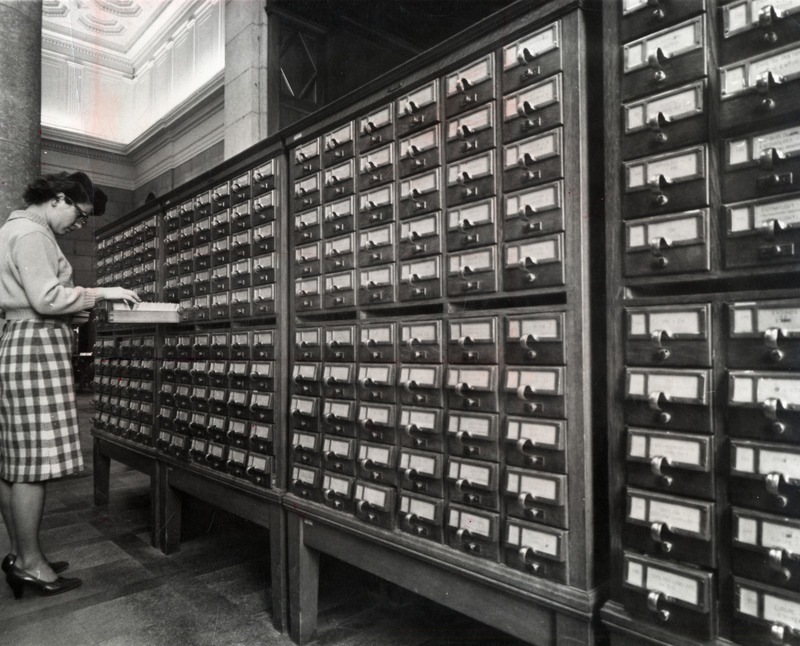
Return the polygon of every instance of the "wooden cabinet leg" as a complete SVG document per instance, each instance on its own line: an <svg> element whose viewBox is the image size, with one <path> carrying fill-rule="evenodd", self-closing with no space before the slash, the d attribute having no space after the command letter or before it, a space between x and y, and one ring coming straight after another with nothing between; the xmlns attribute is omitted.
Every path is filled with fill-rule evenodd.
<svg viewBox="0 0 800 646"><path fill-rule="evenodd" d="M289 630L291 639L298 644L303 645L311 639L316 629L318 606L319 562L319 552L305 546L303 536L304 527L302 518L293 513L287 513L287 536L289 599L290 625Z"/></svg>
<svg viewBox="0 0 800 646"><path fill-rule="evenodd" d="M587 620L583 620L560 613L556 615L556 644L559 646L572 646L588 644L595 644L596 635L591 621Z"/></svg>
<svg viewBox="0 0 800 646"><path fill-rule="evenodd" d="M182 492L169 486L169 474L170 468L165 466L159 473L159 487L161 495L159 533L161 550L166 554L174 553L180 549L180 540L182 505Z"/></svg>
<svg viewBox="0 0 800 646"><path fill-rule="evenodd" d="M162 508L163 504L161 488L161 480L160 471L166 468L157 461L154 461L153 469L150 475L150 516L151 538L151 545L156 548L160 548L160 539L159 532L161 521L163 517Z"/></svg>
<svg viewBox="0 0 800 646"><path fill-rule="evenodd" d="M270 543L270 559L273 617L273 625L279 632L284 632L288 625L288 594L287 571L286 536L286 513L280 504L272 504L270 510L270 523L269 527Z"/></svg>
<svg viewBox="0 0 800 646"><path fill-rule="evenodd" d="M100 441L96 438L93 443L93 471L94 505L107 505L109 501L110 475L110 457L103 454Z"/></svg>

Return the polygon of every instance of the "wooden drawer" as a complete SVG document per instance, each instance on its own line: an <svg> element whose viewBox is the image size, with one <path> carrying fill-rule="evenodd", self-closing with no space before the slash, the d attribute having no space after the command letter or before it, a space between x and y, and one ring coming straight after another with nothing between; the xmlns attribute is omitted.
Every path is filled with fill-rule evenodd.
<svg viewBox="0 0 800 646"><path fill-rule="evenodd" d="M565 380L565 368L561 366L546 366L535 368L506 367L503 387L506 397L506 413L510 415L556 418L564 418L566 413Z"/></svg>
<svg viewBox="0 0 800 646"><path fill-rule="evenodd" d="M355 122L349 122L329 132L322 136L323 146L323 151L322 155L323 163L326 168L334 165L338 162L354 156Z"/></svg>
<svg viewBox="0 0 800 646"><path fill-rule="evenodd" d="M503 540L504 561L508 566L531 575L560 583L566 583L568 571L568 554L567 545L568 535L566 531L509 518L506 522Z"/></svg>
<svg viewBox="0 0 800 646"><path fill-rule="evenodd" d="M329 202L347 197L355 193L355 160L350 159L324 170L324 179L323 198L324 202Z"/></svg>
<svg viewBox="0 0 800 646"><path fill-rule="evenodd" d="M416 493L439 498L444 498L444 484L443 480L444 466L444 456L440 453L403 449L400 454L398 463L399 475L399 483L402 489Z"/></svg>
<svg viewBox="0 0 800 646"><path fill-rule="evenodd" d="M725 206L724 213L726 224L726 232L724 252L726 268L769 266L785 266L800 263L800 198L795 193L785 197L744 202Z"/></svg>
<svg viewBox="0 0 800 646"><path fill-rule="evenodd" d="M640 368L628 367L625 371L625 422L637 426L648 426L669 430L682 430L700 433L713 433L712 410L712 383L710 370L684 369L674 370L659 368Z"/></svg>
<svg viewBox="0 0 800 646"><path fill-rule="evenodd" d="M732 504L795 517L800 516L800 449L793 446L736 440L731 440L731 470L729 478L729 495Z"/></svg>
<svg viewBox="0 0 800 646"><path fill-rule="evenodd" d="M401 365L399 369L398 382L398 400L401 404L415 406L442 407L444 400L442 389L442 379L443 367L437 364L425 365Z"/></svg>
<svg viewBox="0 0 800 646"><path fill-rule="evenodd" d="M534 85L503 97L502 104L502 138L503 142L510 142L533 135L563 124L562 82L562 74L557 74Z"/></svg>
<svg viewBox="0 0 800 646"><path fill-rule="evenodd" d="M440 117L439 90L438 80L434 80L425 85L400 98L396 102L398 134L402 136L419 130L439 121Z"/></svg>
<svg viewBox="0 0 800 646"><path fill-rule="evenodd" d="M499 350L497 321L495 317L469 319L468 318L458 319L452 318L448 323L448 342L447 361L452 364L496 364L499 360Z"/></svg>
<svg viewBox="0 0 800 646"><path fill-rule="evenodd" d="M706 12L706 0L659 0L659 2L653 2L646 0L627 0L622 4L621 41L626 42L663 29L671 25L686 20L694 15Z"/></svg>
<svg viewBox="0 0 800 646"><path fill-rule="evenodd" d="M788 646L797 646L800 642L800 595L742 579L734 578L734 604L733 626L738 639L747 644L771 646L777 644L784 644Z"/></svg>
<svg viewBox="0 0 800 646"><path fill-rule="evenodd" d="M340 200L325 204L322 226L322 232L326 238L330 238L353 231L355 228L355 196L350 196Z"/></svg>
<svg viewBox="0 0 800 646"><path fill-rule="evenodd" d="M412 320L406 323L399 322L400 345L399 345L401 363L441 363L443 359L443 339L442 320Z"/></svg>
<svg viewBox="0 0 800 646"><path fill-rule="evenodd" d="M733 61L751 57L785 45L800 40L800 24L798 20L800 4L794 0L783 3L776 8L770 3L764 4L754 0L740 0L726 3L721 9L720 31L721 35L718 44L720 62L724 65Z"/></svg>
<svg viewBox="0 0 800 646"><path fill-rule="evenodd" d="M626 333L625 342L625 362L632 365L663 366L676 366L687 367L694 366L711 367L711 355L710 305L706 304L680 306L680 305L637 307L625 308Z"/></svg>
<svg viewBox="0 0 800 646"><path fill-rule="evenodd" d="M503 492L505 497L507 514L512 517L528 520L566 529L568 525L567 476L539 471L507 467L505 471Z"/></svg>
<svg viewBox="0 0 800 646"><path fill-rule="evenodd" d="M441 409L433 408L413 408L405 405L401 410L398 422L398 429L400 433L400 442L402 446L429 451L443 452L444 448L443 429L443 420L444 414Z"/></svg>
<svg viewBox="0 0 800 646"><path fill-rule="evenodd" d="M530 468L549 472L566 473L566 446L567 424L566 420L535 420L511 417L506 417L504 424L504 437L506 465Z"/></svg>
<svg viewBox="0 0 800 646"><path fill-rule="evenodd" d="M626 547L650 555L713 568L717 565L717 547L715 509L714 503L654 493L638 489L628 488L626 492L626 520L623 531L623 541Z"/></svg>
<svg viewBox="0 0 800 646"><path fill-rule="evenodd" d="M503 227L503 235L505 240L510 241L550 234L564 230L563 197L563 184L561 180L553 183L524 190L517 193L505 195L505 217Z"/></svg>
<svg viewBox="0 0 800 646"><path fill-rule="evenodd" d="M622 204L624 218L640 217L703 207L709 205L709 178L707 150L705 146L697 146L624 163L624 192Z"/></svg>
<svg viewBox="0 0 800 646"><path fill-rule="evenodd" d="M670 274L704 272L710 270L710 259L709 214L708 209L673 214L624 222L625 243L624 274L628 277L653 276Z"/></svg>
<svg viewBox="0 0 800 646"><path fill-rule="evenodd" d="M356 436L356 405L355 401L340 400L326 400L323 407L322 418L322 429L325 434L343 436L352 438Z"/></svg>
<svg viewBox="0 0 800 646"><path fill-rule="evenodd" d="M483 558L497 562L500 558L500 547L499 543L500 525L499 515L452 503L447 506L445 532L448 545L453 548L479 558Z"/></svg>
<svg viewBox="0 0 800 646"><path fill-rule="evenodd" d="M356 517L363 522L387 529L393 529L395 525L395 516L396 494L393 488L376 485L358 479L355 485L354 504Z"/></svg>
<svg viewBox="0 0 800 646"><path fill-rule="evenodd" d="M799 443L800 439L800 375L793 372L728 371L727 430L731 436L769 441Z"/></svg>
<svg viewBox="0 0 800 646"><path fill-rule="evenodd" d="M502 88L504 94L529 85L562 69L562 51L561 26L560 22L553 22L545 27L503 47L502 56Z"/></svg>
<svg viewBox="0 0 800 646"><path fill-rule="evenodd" d="M359 120L359 129L358 142L360 151L364 152L380 146L394 139L394 115L392 103L376 109L371 113Z"/></svg>
<svg viewBox="0 0 800 646"><path fill-rule="evenodd" d="M450 410L463 410L472 411L481 410L497 412L499 404L497 389L497 366L460 366L447 366L446 386L447 390L447 405Z"/></svg>
<svg viewBox="0 0 800 646"><path fill-rule="evenodd" d="M491 462L482 462L450 457L446 469L445 478L450 501L490 511L500 511L499 482L499 465Z"/></svg>
<svg viewBox="0 0 800 646"><path fill-rule="evenodd" d="M398 508L398 528L412 535L439 543L443 543L444 537L443 523L445 512L444 501L422 495L415 495L403 492L399 495Z"/></svg>
<svg viewBox="0 0 800 646"><path fill-rule="evenodd" d="M322 476L322 503L338 511L354 514L355 510L354 496L355 490L355 478L330 472L325 470Z"/></svg>
<svg viewBox="0 0 800 646"><path fill-rule="evenodd" d="M770 123L782 124L797 117L797 94L800 87L800 46L796 44L754 58L741 60L720 70L720 129L725 131L747 123L758 123L762 128Z"/></svg>
<svg viewBox="0 0 800 646"><path fill-rule="evenodd" d="M796 126L782 129L723 140L721 155L724 166L721 181L721 192L723 201L727 203L742 201L754 198L767 197L797 190L800 186L800 131Z"/></svg>
<svg viewBox="0 0 800 646"><path fill-rule="evenodd" d="M461 456L480 460L499 461L498 420L498 416L493 414L473 413L460 412L456 410L450 410L447 419L446 431L448 452L451 456Z"/></svg>
<svg viewBox="0 0 800 646"><path fill-rule="evenodd" d="M708 94L706 80L701 80L688 85L662 93L631 101L622 105L622 150L624 160L646 155L660 154L664 151L702 142L708 138Z"/></svg>
<svg viewBox="0 0 800 646"><path fill-rule="evenodd" d="M629 552L623 554L623 603L627 610L649 622L680 634L691 634L694 638L708 639L712 637L716 623L716 601L715 578L712 573L686 566L675 565Z"/></svg>
<svg viewBox="0 0 800 646"><path fill-rule="evenodd" d="M445 113L448 117L466 111L475 106L488 102L495 97L495 72L494 53L489 53L481 58L466 65L452 73L445 75Z"/></svg>
<svg viewBox="0 0 800 646"><path fill-rule="evenodd" d="M789 300L736 302L727 304L728 324L728 339L726 355L726 364L730 368L775 369L800 369L800 299Z"/></svg>
<svg viewBox="0 0 800 646"><path fill-rule="evenodd" d="M623 101L636 96L657 92L708 76L708 65L706 55L706 46L707 40L705 16L701 15L695 18L628 43L622 47L623 73L621 83L621 90Z"/></svg>
<svg viewBox="0 0 800 646"><path fill-rule="evenodd" d="M399 142L399 176L402 178L440 166L441 137L439 124L430 128L405 138Z"/></svg>
<svg viewBox="0 0 800 646"><path fill-rule="evenodd" d="M780 516L770 515L757 511L738 508L734 508L732 512L733 522L732 545L732 569L735 574L765 583L787 588L796 592L800 591L800 559L797 558L800 553L800 521Z"/></svg>
<svg viewBox="0 0 800 646"><path fill-rule="evenodd" d="M457 161L469 156L487 151L495 147L495 131L494 104L488 104L468 113L451 118L446 124L446 146L447 158L449 162Z"/></svg>

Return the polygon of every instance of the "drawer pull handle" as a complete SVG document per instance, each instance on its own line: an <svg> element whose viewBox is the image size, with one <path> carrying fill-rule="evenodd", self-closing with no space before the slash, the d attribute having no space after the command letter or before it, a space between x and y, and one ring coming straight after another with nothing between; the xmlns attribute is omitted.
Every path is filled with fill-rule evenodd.
<svg viewBox="0 0 800 646"><path fill-rule="evenodd" d="M772 624L770 628L770 643L778 645L786 643L785 640L786 627L782 625L776 624Z"/></svg>
<svg viewBox="0 0 800 646"><path fill-rule="evenodd" d="M760 229L762 237L768 240L772 240L787 229L787 225L783 221L776 219L768 219L761 224Z"/></svg>
<svg viewBox="0 0 800 646"><path fill-rule="evenodd" d="M647 605L648 609L655 613L660 621L666 622L669 620L670 614L669 610L659 609L660 602L666 598L662 592L649 592L647 598Z"/></svg>
<svg viewBox="0 0 800 646"><path fill-rule="evenodd" d="M780 163L780 161L786 158L786 154L775 148L767 148L759 155L759 164L762 169L771 170Z"/></svg>
<svg viewBox="0 0 800 646"><path fill-rule="evenodd" d="M791 578L791 573L787 568L783 567L783 562L784 556L788 553L783 549L775 548L769 550L768 557L768 561L769 567L780 575L784 581L789 581Z"/></svg>
<svg viewBox="0 0 800 646"><path fill-rule="evenodd" d="M781 473L773 472L766 475L765 482L766 488L769 493L778 497L780 506L782 507L786 505L787 501L784 496L780 495L780 487L783 477Z"/></svg>
<svg viewBox="0 0 800 646"><path fill-rule="evenodd" d="M519 116L524 118L534 114L537 108L528 101L524 101L522 104L517 107L517 113Z"/></svg>
<svg viewBox="0 0 800 646"><path fill-rule="evenodd" d="M660 482L665 486L671 486L673 480L672 476L668 476L663 473L663 468L670 465L669 459L663 456L656 456L650 459L650 470L652 474L659 478Z"/></svg>
<svg viewBox="0 0 800 646"><path fill-rule="evenodd" d="M456 537L459 542L467 543L471 538L471 534L469 530L463 528L456 531Z"/></svg>
<svg viewBox="0 0 800 646"><path fill-rule="evenodd" d="M775 422L779 421L779 414L784 410L785 406L783 402L778 398L767 398L761 405L765 415L768 419Z"/></svg>
<svg viewBox="0 0 800 646"><path fill-rule="evenodd" d="M662 236L660 237L654 238L650 241L649 246L652 253L656 256L661 256L662 252L667 249L673 246L673 242L668 238Z"/></svg>
<svg viewBox="0 0 800 646"><path fill-rule="evenodd" d="M672 552L673 544L665 539L664 534L669 532L670 530L669 526L665 523L660 522L656 522L651 524L650 530L651 538L660 545L660 548L666 553Z"/></svg>
<svg viewBox="0 0 800 646"><path fill-rule="evenodd" d="M655 345L661 348L665 347L665 342L672 337L671 333L667 330L656 330L651 333L651 339Z"/></svg>

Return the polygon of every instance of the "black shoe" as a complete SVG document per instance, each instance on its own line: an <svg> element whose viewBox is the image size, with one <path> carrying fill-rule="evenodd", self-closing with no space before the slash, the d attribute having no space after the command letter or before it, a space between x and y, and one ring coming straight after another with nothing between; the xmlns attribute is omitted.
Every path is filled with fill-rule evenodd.
<svg viewBox="0 0 800 646"><path fill-rule="evenodd" d="M7 574L16 561L17 556L10 553L5 557L0 565L2 572ZM48 564L55 573L58 574L65 571L69 568L69 563L65 561L57 561Z"/></svg>
<svg viewBox="0 0 800 646"><path fill-rule="evenodd" d="M50 582L44 581L33 576L12 565L6 576L6 581L13 591L15 599L21 599L23 595L25 586L32 588L38 594L42 596L51 596L72 590L77 588L82 584L82 580L77 578L69 578L59 577L54 581Z"/></svg>

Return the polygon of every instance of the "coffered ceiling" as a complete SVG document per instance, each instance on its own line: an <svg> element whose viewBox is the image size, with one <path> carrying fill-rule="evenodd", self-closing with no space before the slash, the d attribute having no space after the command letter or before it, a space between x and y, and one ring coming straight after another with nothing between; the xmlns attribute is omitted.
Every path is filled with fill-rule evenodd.
<svg viewBox="0 0 800 646"><path fill-rule="evenodd" d="M119 72L133 74L138 61L159 46L180 21L190 20L193 12L205 0L43 0L43 49L60 53L81 62L92 62Z"/></svg>

